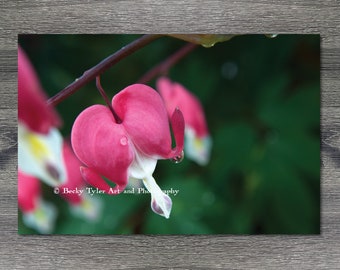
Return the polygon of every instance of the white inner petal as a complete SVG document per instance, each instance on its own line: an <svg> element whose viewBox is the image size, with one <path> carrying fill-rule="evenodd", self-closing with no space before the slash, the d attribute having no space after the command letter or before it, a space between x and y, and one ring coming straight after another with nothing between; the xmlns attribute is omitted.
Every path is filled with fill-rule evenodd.
<svg viewBox="0 0 340 270"><path fill-rule="evenodd" d="M135 158L132 164L130 165L128 173L130 178L141 179L143 179L147 177L152 175L155 169L157 163L157 159L152 158L146 156L142 154L136 149L134 149L135 157Z"/></svg>
<svg viewBox="0 0 340 270"><path fill-rule="evenodd" d="M172 202L170 197L164 193L157 184L155 180L152 175L155 169L157 163L157 159L146 156L142 154L135 148L135 158L133 162L129 168L129 179L142 179L145 186L151 194L151 207L154 212L164 217L169 218L172 206Z"/></svg>
<svg viewBox="0 0 340 270"><path fill-rule="evenodd" d="M47 184L51 186L57 186L65 182L66 178L66 172L62 153L63 141L61 134L57 129L51 128L48 134L44 135L30 131L23 124L19 123L18 128L18 166L21 171L29 175L39 178Z"/></svg>

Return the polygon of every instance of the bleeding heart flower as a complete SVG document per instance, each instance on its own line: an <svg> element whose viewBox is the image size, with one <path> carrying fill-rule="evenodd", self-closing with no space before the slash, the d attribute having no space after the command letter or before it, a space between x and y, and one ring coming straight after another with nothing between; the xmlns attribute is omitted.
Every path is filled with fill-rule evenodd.
<svg viewBox="0 0 340 270"><path fill-rule="evenodd" d="M57 114L46 102L46 97L40 85L34 70L29 60L21 48L19 46L18 51L18 143L18 165L20 170L25 173L39 178L47 184L52 186L56 186L65 181L65 170L62 158L62 136L56 127L60 125L60 121Z"/></svg>
<svg viewBox="0 0 340 270"><path fill-rule="evenodd" d="M184 122L182 114L178 109L174 109L171 119L171 123L177 147L171 149L171 135L167 113L162 99L154 89L142 84L135 84L126 88L113 97L112 106L118 117L114 117L109 108L102 105L95 105L88 108L79 115L73 125L71 139L73 148L76 155L87 167L81 167L81 172L85 180L92 185L111 194L117 194L123 191L128 183L128 179L141 179L152 195L151 207L154 212L168 218L170 214L172 203L171 199L160 189L152 175L158 159L177 159L182 155L184 139ZM106 178L115 183L115 187L111 188L102 177Z"/></svg>
<svg viewBox="0 0 340 270"><path fill-rule="evenodd" d="M89 196L86 190L85 183L80 172L79 167L82 165L75 155L68 143L64 142L63 147L63 157L66 165L66 169L67 173L66 181L63 185L59 186L59 194L68 201L71 207L72 213L80 217L84 217L88 219L93 221L98 219L99 217L101 205L101 201L97 198Z"/></svg>
<svg viewBox="0 0 340 270"><path fill-rule="evenodd" d="M183 113L185 124L185 150L186 156L201 165L205 165L209 162L212 143L208 130L204 113L201 103L197 98L183 86L178 83L172 81L166 77L158 78L157 84L157 88L163 99L166 105L167 110L170 115L174 108L179 108Z"/></svg>
<svg viewBox="0 0 340 270"><path fill-rule="evenodd" d="M56 211L55 207L51 204L46 202L41 198L41 194L40 181L36 178L32 176L27 175L18 170L18 204L19 208L22 212L23 216L23 221L26 226L36 230L40 233L45 234L50 234L53 230L56 217Z"/></svg>

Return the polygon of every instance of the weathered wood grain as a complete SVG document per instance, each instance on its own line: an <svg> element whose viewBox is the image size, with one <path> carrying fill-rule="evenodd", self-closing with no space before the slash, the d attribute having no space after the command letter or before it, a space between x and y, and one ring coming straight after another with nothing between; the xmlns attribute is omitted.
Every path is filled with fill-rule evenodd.
<svg viewBox="0 0 340 270"><path fill-rule="evenodd" d="M240 1L173 1L146 0L138 1L91 1L87 0L67 1L45 1L1 1L0 54L0 75L1 87L0 110L0 167L1 171L0 222L0 269L193 269L339 269L340 261L340 62L340 5L338 0L318 1L297 1L289 0L276 3L272 0ZM320 33L322 38L321 96L322 100L321 113L322 139L321 153L322 221L322 234L318 236L128 236L17 236L17 229L17 109L16 55L17 33L183 33Z"/></svg>

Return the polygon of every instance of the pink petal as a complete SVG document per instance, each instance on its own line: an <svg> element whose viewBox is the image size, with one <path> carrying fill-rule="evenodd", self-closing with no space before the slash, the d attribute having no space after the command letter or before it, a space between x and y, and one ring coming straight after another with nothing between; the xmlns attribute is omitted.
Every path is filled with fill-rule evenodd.
<svg viewBox="0 0 340 270"><path fill-rule="evenodd" d="M126 188L127 184L127 182L120 185L117 184L115 187L111 188L100 175L93 170L89 168L84 167L80 167L80 170L83 177L88 184L97 188L103 191L107 194L114 195L116 195L120 193Z"/></svg>
<svg viewBox="0 0 340 270"><path fill-rule="evenodd" d="M134 144L139 150L145 154L150 156L167 158L171 152L171 137L167 113L163 102L159 94L155 90L148 86L140 84L134 84L126 88L113 97L112 104L114 109L122 120L122 123Z"/></svg>
<svg viewBox="0 0 340 270"><path fill-rule="evenodd" d="M71 140L73 149L78 158L90 169L88 170L83 169L83 174L88 182L95 186L102 185L101 176L103 176L117 184L118 186L125 187L128 180L128 168L134 159L134 155L129 137L121 124L116 123L113 116L108 108L102 105L95 105L86 109L79 115L75 121L72 129ZM104 190L107 186L102 186Z"/></svg>
<svg viewBox="0 0 340 270"><path fill-rule="evenodd" d="M62 191L66 188L69 190L75 190L76 188L81 189L84 187L85 183L79 169L81 165L81 163L75 155L68 143L64 142L63 147L63 157L65 162L67 174L66 178L66 182L58 188ZM77 204L81 203L82 199L82 197L75 193L65 193L61 192L60 195L66 199L68 201L73 204Z"/></svg>
<svg viewBox="0 0 340 270"><path fill-rule="evenodd" d="M166 104L167 110L169 115L171 115L177 106L181 111L182 111L186 125L190 126L196 133L198 137L203 137L208 135L208 130L203 109L201 104L197 97L195 96L184 87L177 83L172 82L167 77L163 77L157 80L157 88Z"/></svg>
<svg viewBox="0 0 340 270"><path fill-rule="evenodd" d="M173 89L173 85L171 81L167 78L166 77L162 77L158 79L156 83L157 89L159 92L166 106L169 116L171 116L172 112L178 107L179 103L178 96L177 98L177 94Z"/></svg>
<svg viewBox="0 0 340 270"><path fill-rule="evenodd" d="M18 205L20 209L24 212L29 212L34 211L34 210L37 206L38 200L40 197L41 190L40 187L40 183L38 179L32 176L25 174L20 171L18 171Z"/></svg>
<svg viewBox="0 0 340 270"><path fill-rule="evenodd" d="M171 152L168 158L172 158L179 157L183 155L182 150L183 152L184 142L184 134L185 124L182 112L177 108L176 108L173 113L171 119L171 124L174 135L175 143L176 141L176 146Z"/></svg>
<svg viewBox="0 0 340 270"><path fill-rule="evenodd" d="M22 49L18 46L18 120L24 123L32 130L39 133L47 134L50 128L53 127L59 126L61 121L53 108L47 105L47 98L43 91L33 67L28 58Z"/></svg>

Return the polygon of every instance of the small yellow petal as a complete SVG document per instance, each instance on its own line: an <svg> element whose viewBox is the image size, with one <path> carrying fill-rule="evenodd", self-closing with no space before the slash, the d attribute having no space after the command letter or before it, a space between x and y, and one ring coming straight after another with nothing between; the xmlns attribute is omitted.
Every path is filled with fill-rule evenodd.
<svg viewBox="0 0 340 270"><path fill-rule="evenodd" d="M46 145L39 137L32 133L27 133L26 136L26 138L31 148L31 151L34 156L38 159L42 159L45 157L50 155L49 151Z"/></svg>

